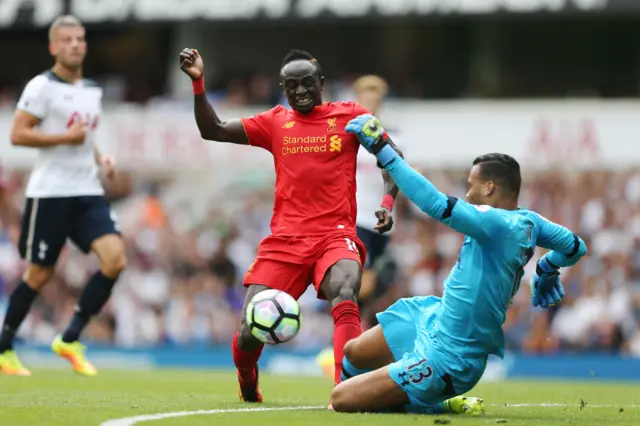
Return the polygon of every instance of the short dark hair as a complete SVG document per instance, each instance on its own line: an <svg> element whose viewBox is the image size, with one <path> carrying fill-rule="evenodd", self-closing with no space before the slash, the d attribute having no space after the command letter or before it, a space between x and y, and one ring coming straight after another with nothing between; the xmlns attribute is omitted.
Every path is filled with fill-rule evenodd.
<svg viewBox="0 0 640 426"><path fill-rule="evenodd" d="M315 57L309 52L303 50L297 49L293 49L284 57L282 64L282 68L289 63L298 60L307 60L313 63L315 67L318 78L323 76L321 67L319 63Z"/></svg>
<svg viewBox="0 0 640 426"><path fill-rule="evenodd" d="M480 177L485 180L496 182L500 187L505 195L511 195L518 199L521 186L521 175L519 163L512 157L508 155L499 153L490 153L478 157L473 161L473 165L479 165Z"/></svg>

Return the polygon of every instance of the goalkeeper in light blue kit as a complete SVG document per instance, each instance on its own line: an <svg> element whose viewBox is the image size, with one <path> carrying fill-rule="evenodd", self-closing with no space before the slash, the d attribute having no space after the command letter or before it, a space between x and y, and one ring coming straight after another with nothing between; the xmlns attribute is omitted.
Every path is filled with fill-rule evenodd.
<svg viewBox="0 0 640 426"><path fill-rule="evenodd" d="M503 154L490 154L478 157L473 163L468 180L467 202L442 194L430 182L409 166L392 147L380 123L374 116L366 114L351 120L346 128L347 132L355 133L363 147L376 156L381 166L387 170L401 191L424 212L465 236L458 259L444 283L443 297L428 296L402 299L378 315L379 325L347 343L344 349L343 382L334 389L331 398L332 409L339 412L403 412L433 414L447 413L476 414L484 412L482 399L462 396L476 385L485 370L488 356L492 354L502 357L504 353L504 337L502 329L507 310L520 285L524 267L534 255L536 246L552 249L538 261L531 284L532 304L546 308L562 301L564 291L559 279L559 268L574 265L586 252L585 242L566 228L551 222L534 212L518 207L521 178L519 164L510 156Z"/></svg>

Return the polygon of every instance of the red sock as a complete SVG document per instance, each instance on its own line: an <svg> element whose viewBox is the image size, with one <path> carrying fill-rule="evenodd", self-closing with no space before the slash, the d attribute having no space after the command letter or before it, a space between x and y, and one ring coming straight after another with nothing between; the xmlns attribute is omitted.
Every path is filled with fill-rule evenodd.
<svg viewBox="0 0 640 426"><path fill-rule="evenodd" d="M343 301L334 306L331 311L334 323L334 359L335 363L334 382L336 385L341 382L342 366L342 362L344 354L344 346L348 341L357 337L362 333L360 318L360 314L358 306L354 301Z"/></svg>
<svg viewBox="0 0 640 426"><path fill-rule="evenodd" d="M264 345L260 345L258 349L251 351L245 351L240 348L238 344L238 337L239 333L236 333L232 342L232 348L234 364L240 373L243 381L248 380L252 382L256 381L255 372L255 367L263 349Z"/></svg>

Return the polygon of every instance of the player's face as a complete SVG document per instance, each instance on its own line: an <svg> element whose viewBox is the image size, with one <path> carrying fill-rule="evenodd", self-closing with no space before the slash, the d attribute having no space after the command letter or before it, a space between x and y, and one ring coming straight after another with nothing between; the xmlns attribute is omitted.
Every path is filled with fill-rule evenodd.
<svg viewBox="0 0 640 426"><path fill-rule="evenodd" d="M321 95L324 79L317 75L315 66L312 62L304 60L296 60L284 66L281 73L283 90L291 107L295 110L302 113L308 113L316 106L322 104L322 97Z"/></svg>
<svg viewBox="0 0 640 426"><path fill-rule="evenodd" d="M491 205L488 197L492 191L490 187L491 183L481 178L480 173L480 165L474 165L471 170L468 179L468 188L466 196L468 202L475 205Z"/></svg>
<svg viewBox="0 0 640 426"><path fill-rule="evenodd" d="M50 44L50 52L55 57L57 62L70 69L76 69L82 66L87 50L87 43L85 37L85 28L78 26L63 26L56 29Z"/></svg>
<svg viewBox="0 0 640 426"><path fill-rule="evenodd" d="M366 109L374 114L377 113L382 103L382 93L375 88L364 88L358 95L358 103Z"/></svg>

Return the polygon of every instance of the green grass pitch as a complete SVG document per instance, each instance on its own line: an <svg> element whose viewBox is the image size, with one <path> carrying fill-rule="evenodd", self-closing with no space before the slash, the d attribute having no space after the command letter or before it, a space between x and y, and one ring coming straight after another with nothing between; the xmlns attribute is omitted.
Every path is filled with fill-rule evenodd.
<svg viewBox="0 0 640 426"><path fill-rule="evenodd" d="M67 370L35 370L33 377L25 378L0 376L0 426L55 426L59 425L118 426L137 424L153 426L201 425L312 426L330 425L365 426L389 425L398 426L424 424L478 425L500 424L511 425L640 425L640 386L635 384L618 384L593 381L570 382L532 381L513 381L482 383L469 394L484 398L488 412L480 417L445 416L376 415L372 414L347 415L334 413L319 407L326 406L332 383L325 378L261 376L261 385L266 402L258 406L238 403L236 382L234 373L189 370L125 371L103 370L98 377L89 379L77 376ZM138 420L104 422L131 417L198 410L208 410L201 414ZM306 406L304 410L282 408ZM248 408L261 411L240 411Z"/></svg>

